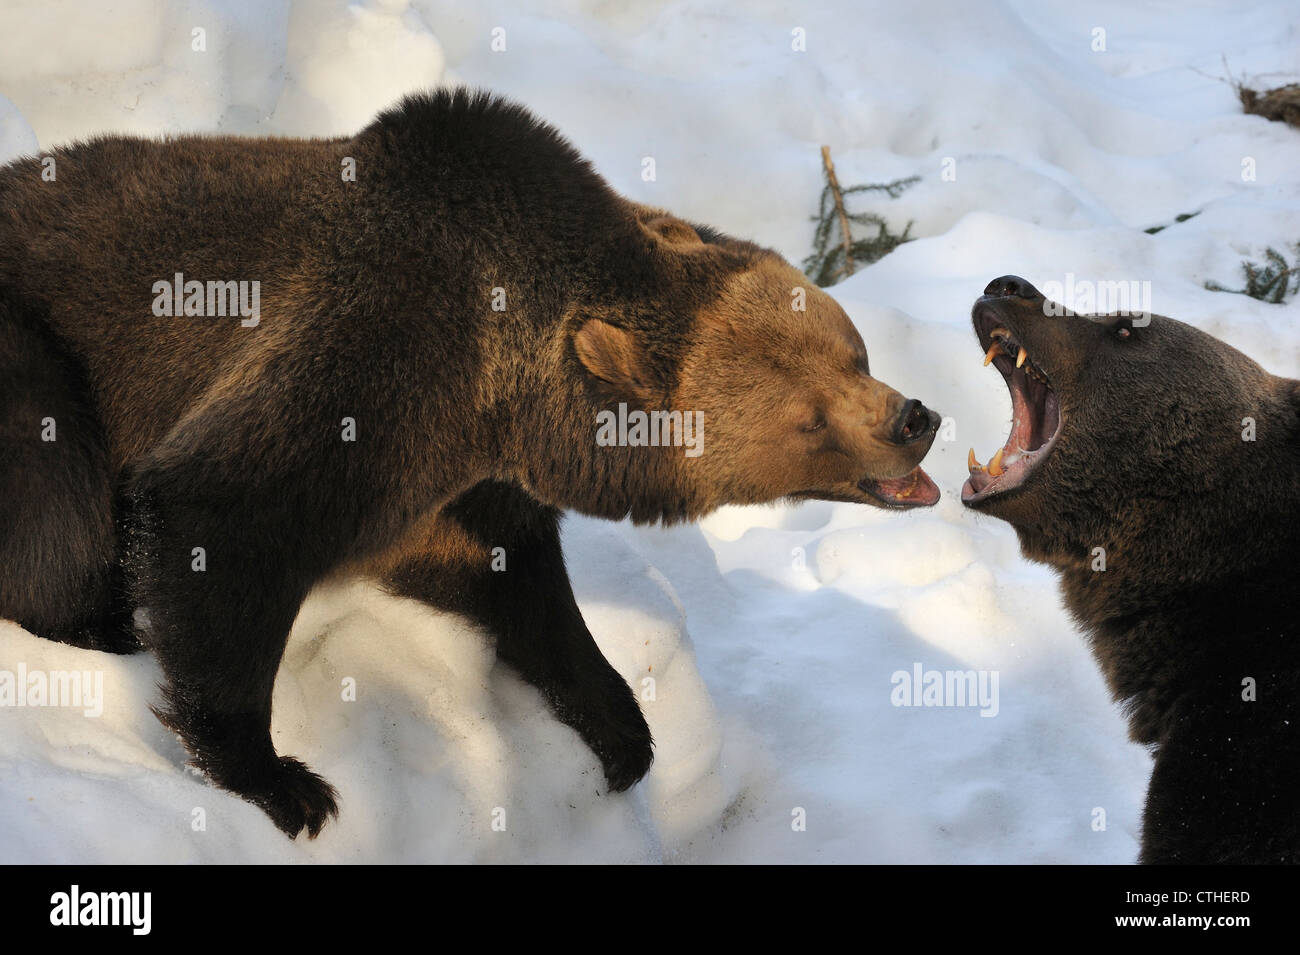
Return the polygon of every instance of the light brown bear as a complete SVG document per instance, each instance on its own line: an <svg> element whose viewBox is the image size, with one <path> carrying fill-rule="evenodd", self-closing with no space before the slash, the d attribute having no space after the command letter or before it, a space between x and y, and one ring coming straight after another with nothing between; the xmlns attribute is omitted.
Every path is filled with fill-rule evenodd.
<svg viewBox="0 0 1300 955"><path fill-rule="evenodd" d="M367 573L394 593L467 615L495 636L499 652L595 750L613 790L631 787L651 765L651 738L632 692L597 650L572 597L557 530L561 509L640 522L692 520L720 506L812 497L898 508L934 504L939 491L918 466L934 438L938 417L870 376L864 343L840 307L774 253L618 197L560 135L519 107L484 94L446 91L411 97L348 140L104 137L53 151L58 177L44 182L36 158L0 168L0 614L45 637L107 650L153 650L167 678L160 713L212 781L260 805L286 834L316 833L337 807L332 787L270 742L272 688L292 621L309 590L328 575ZM495 548L506 556L504 571L493 572Z"/></svg>

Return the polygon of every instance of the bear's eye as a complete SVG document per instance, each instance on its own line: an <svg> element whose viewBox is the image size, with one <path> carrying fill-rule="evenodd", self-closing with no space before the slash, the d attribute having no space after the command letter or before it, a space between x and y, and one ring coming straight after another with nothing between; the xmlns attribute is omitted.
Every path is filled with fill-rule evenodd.
<svg viewBox="0 0 1300 955"><path fill-rule="evenodd" d="M1124 317L1115 322L1112 328L1116 337L1120 339L1130 339L1132 336L1132 320Z"/></svg>
<svg viewBox="0 0 1300 955"><path fill-rule="evenodd" d="M823 414L818 413L812 421L801 426L800 430L805 433L814 433L823 429L826 425L826 420Z"/></svg>

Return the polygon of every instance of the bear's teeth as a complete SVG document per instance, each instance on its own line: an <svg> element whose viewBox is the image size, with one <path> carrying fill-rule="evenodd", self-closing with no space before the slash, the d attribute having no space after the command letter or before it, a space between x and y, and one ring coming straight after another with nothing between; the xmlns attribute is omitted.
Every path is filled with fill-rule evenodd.
<svg viewBox="0 0 1300 955"><path fill-rule="evenodd" d="M973 473L974 472L983 470L983 466L977 459L973 448L971 448L968 453L968 470Z"/></svg>
<svg viewBox="0 0 1300 955"><path fill-rule="evenodd" d="M916 488L919 478L919 469L913 471L911 475L912 480L906 488L898 492L894 495L897 500L902 500L910 497L913 492Z"/></svg>
<svg viewBox="0 0 1300 955"><path fill-rule="evenodd" d="M985 367L992 361L995 356L1002 353L1001 345L996 341L991 344L991 345L985 355L983 363Z"/></svg>
<svg viewBox="0 0 1300 955"><path fill-rule="evenodd" d="M1019 368L1023 366L1027 358L1027 351L1024 347L1020 347L1016 362L1016 367Z"/></svg>
<svg viewBox="0 0 1300 955"><path fill-rule="evenodd" d="M1000 477L1004 472L1002 465L1002 461L1004 449L999 449L987 466L988 473L995 478Z"/></svg>

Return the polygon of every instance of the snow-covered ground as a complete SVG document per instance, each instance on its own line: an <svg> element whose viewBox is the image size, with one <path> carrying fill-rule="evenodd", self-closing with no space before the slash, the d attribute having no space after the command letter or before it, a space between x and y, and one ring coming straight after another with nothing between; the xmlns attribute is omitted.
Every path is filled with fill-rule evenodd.
<svg viewBox="0 0 1300 955"><path fill-rule="evenodd" d="M257 809L182 770L183 751L146 710L159 674L151 659L107 657L51 644L0 622L0 670L90 670L104 674L103 715L53 708L0 709L0 862L273 861L523 861L1132 862L1150 758L1133 744L1046 570L1022 561L1009 527L965 513L957 498L969 445L983 458L1005 438L1010 406L999 376L981 367L968 324L969 305L991 278L1011 271L1036 282L1150 280L1154 310L1190 321L1242 348L1277 373L1300 376L1296 301L1278 307L1202 288L1207 278L1238 285L1240 259L1300 240L1300 132L1241 112L1222 68L1293 82L1300 37L1292 2L1169 4L847 0L807 5L709 0L623 5L602 0L223 2L0 0L0 160L98 131L321 135L351 132L408 89L456 81L517 97L566 132L621 192L777 248L796 263L807 254L821 175L818 146L830 144L843 183L922 176L900 199L874 205L919 238L832 290L863 332L876 376L952 416L956 439L937 443L926 464L946 495L933 511L899 515L832 503L723 511L696 526L663 531L571 518L564 536L579 602L607 657L636 687L653 674L656 699L642 703L659 746L653 772L629 795L605 796L597 760L465 623L356 585L313 596L300 616L276 687L275 742L329 778L341 791L343 815L315 841L288 842ZM893 706L893 673L923 669L997 671L997 709ZM1141 230L1200 209L1200 216L1151 236ZM645 156L655 158L656 180L641 178ZM356 702L341 699L345 678L355 679Z"/></svg>

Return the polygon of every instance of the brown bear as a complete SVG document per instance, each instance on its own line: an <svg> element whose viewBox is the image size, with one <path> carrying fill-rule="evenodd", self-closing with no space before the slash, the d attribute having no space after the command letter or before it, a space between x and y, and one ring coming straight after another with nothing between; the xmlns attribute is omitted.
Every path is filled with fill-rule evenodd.
<svg viewBox="0 0 1300 955"><path fill-rule="evenodd" d="M1025 555L1059 571L1067 607L1086 633L1113 694L1127 710L1132 739L1153 746L1156 755L1144 816L1141 861L1148 863L1296 863L1300 858L1300 603L1290 564L1300 550L1300 382L1271 375L1238 350L1187 324L1162 316L1073 316L1018 276L1003 276L990 283L971 313L980 348L1008 382L1014 410L1010 438L985 466L972 457L962 498L966 506L1012 523Z"/></svg>
<svg viewBox="0 0 1300 955"><path fill-rule="evenodd" d="M464 89L409 97L354 137L328 140L100 137L0 168L0 612L40 636L123 653L142 646L156 654L166 679L158 712L211 780L261 806L284 832L316 834L337 806L332 788L298 761L275 753L269 733L272 689L291 623L311 587L331 575L367 574L396 594L467 615L495 636L500 658L515 666L601 759L611 790L629 788L650 766L653 741L631 691L599 653L574 603L556 530L561 509L638 522L690 521L724 504L815 498L901 508L934 504L939 491L918 465L935 437L937 415L871 377L864 343L841 308L774 253L619 197L559 134L517 105Z"/></svg>

